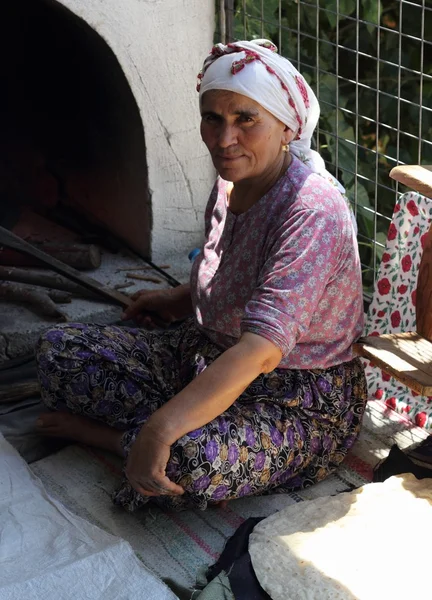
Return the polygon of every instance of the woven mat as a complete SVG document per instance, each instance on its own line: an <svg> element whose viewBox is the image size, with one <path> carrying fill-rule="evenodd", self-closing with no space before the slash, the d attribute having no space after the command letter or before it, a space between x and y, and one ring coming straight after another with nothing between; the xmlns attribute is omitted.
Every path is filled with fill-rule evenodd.
<svg viewBox="0 0 432 600"><path fill-rule="evenodd" d="M181 585L193 586L199 567L214 563L222 550L226 541L246 518L256 516L267 516L291 504L352 489L371 481L373 466L388 454L390 446L395 443L403 449L427 437L427 433L384 405L381 401L371 400L368 404L361 435L348 456L336 473L324 481L301 492L237 500L230 503L227 509L216 508L205 511L187 511L180 513L165 513L156 507L147 508L132 514L112 505L109 497L119 481L121 470L120 461L110 455L81 446L69 446L58 453L31 464L32 470L42 481L48 492L63 503L69 510L115 535L126 539L146 566L161 578L170 578Z"/></svg>

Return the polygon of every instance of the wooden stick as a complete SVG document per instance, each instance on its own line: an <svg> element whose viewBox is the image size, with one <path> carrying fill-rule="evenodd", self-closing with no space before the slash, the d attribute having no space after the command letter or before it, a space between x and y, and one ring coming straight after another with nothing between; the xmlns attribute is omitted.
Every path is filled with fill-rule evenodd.
<svg viewBox="0 0 432 600"><path fill-rule="evenodd" d="M130 298L118 291L111 289L103 284L85 275L41 251L6 229L0 226L0 244L27 254L34 256L54 270L75 282L123 307L129 306L132 302Z"/></svg>
<svg viewBox="0 0 432 600"><path fill-rule="evenodd" d="M45 243L41 244L39 243L34 245L41 250L63 262L66 264L79 270L91 270L100 267L101 263L101 253L99 247L94 244L81 244L77 243L63 244Z"/></svg>
<svg viewBox="0 0 432 600"><path fill-rule="evenodd" d="M146 270L150 270L154 267L148 266L129 266L131 267L120 268L116 269L116 272L133 271ZM171 265L161 265L160 264L159 269L169 269Z"/></svg>
<svg viewBox="0 0 432 600"><path fill-rule="evenodd" d="M67 321L66 315L58 309L49 293L42 289L38 290L32 287L9 282L2 282L0 285L0 300L9 301L15 303L30 305L35 311L43 316L53 318L62 321ZM56 292L59 294L64 294L64 292Z"/></svg>
<svg viewBox="0 0 432 600"><path fill-rule="evenodd" d="M127 273L126 276L130 278L139 280L152 282L157 283L161 283L161 280L154 277L148 276L138 275L140 274Z"/></svg>
<svg viewBox="0 0 432 600"><path fill-rule="evenodd" d="M0 386L0 404L12 402L25 399L40 393L40 383L36 380L32 381L5 385Z"/></svg>
<svg viewBox="0 0 432 600"><path fill-rule="evenodd" d="M134 284L130 282L128 283L118 284L114 285L114 289L119 290L117 289L122 289L132 287L130 286L134 285Z"/></svg>
<svg viewBox="0 0 432 600"><path fill-rule="evenodd" d="M136 266L129 266L131 267L120 268L116 269L116 272L130 271L145 270L149 270L152 268L149 266L140 266L134 267Z"/></svg>

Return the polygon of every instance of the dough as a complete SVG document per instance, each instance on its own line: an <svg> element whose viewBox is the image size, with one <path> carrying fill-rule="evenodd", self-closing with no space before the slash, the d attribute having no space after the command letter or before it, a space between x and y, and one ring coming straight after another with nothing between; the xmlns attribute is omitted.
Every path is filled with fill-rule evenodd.
<svg viewBox="0 0 432 600"><path fill-rule="evenodd" d="M412 600L432 599L430 539L432 535L432 479L417 480L412 474L393 476L383 483L370 483L353 492L307 501L292 505L264 520L256 526L250 537L249 550L255 572L261 585L274 600Z"/></svg>

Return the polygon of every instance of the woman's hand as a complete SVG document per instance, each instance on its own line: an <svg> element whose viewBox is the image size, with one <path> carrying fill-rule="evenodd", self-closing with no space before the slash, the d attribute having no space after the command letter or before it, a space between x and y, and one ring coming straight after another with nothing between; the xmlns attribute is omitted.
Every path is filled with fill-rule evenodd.
<svg viewBox="0 0 432 600"><path fill-rule="evenodd" d="M131 448L126 466L126 475L130 483L135 490L144 496L180 495L185 492L182 487L172 482L166 475L166 468L170 455L170 446L160 441L151 428L144 425Z"/></svg>
<svg viewBox="0 0 432 600"><path fill-rule="evenodd" d="M185 285L176 288L160 290L140 290L130 297L134 301L130 306L126 308L122 316L122 320L135 320L138 324L143 325L148 328L159 327L165 327L177 320L191 313L192 309L189 286Z"/></svg>

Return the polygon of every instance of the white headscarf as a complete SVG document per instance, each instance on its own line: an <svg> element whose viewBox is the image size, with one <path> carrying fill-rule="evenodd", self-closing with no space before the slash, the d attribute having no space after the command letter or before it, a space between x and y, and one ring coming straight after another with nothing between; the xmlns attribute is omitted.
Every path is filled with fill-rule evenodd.
<svg viewBox="0 0 432 600"><path fill-rule="evenodd" d="M228 90L253 99L291 129L295 135L289 146L290 152L306 163L312 171L320 174L334 184L343 194L346 189L326 170L324 162L319 153L311 149L312 136L318 122L320 110L317 98L304 78L287 59L277 54L277 47L268 40L237 41L228 45L216 44L204 62L202 70L198 76L199 81L197 88L200 94L200 99L205 92L211 90Z"/></svg>

